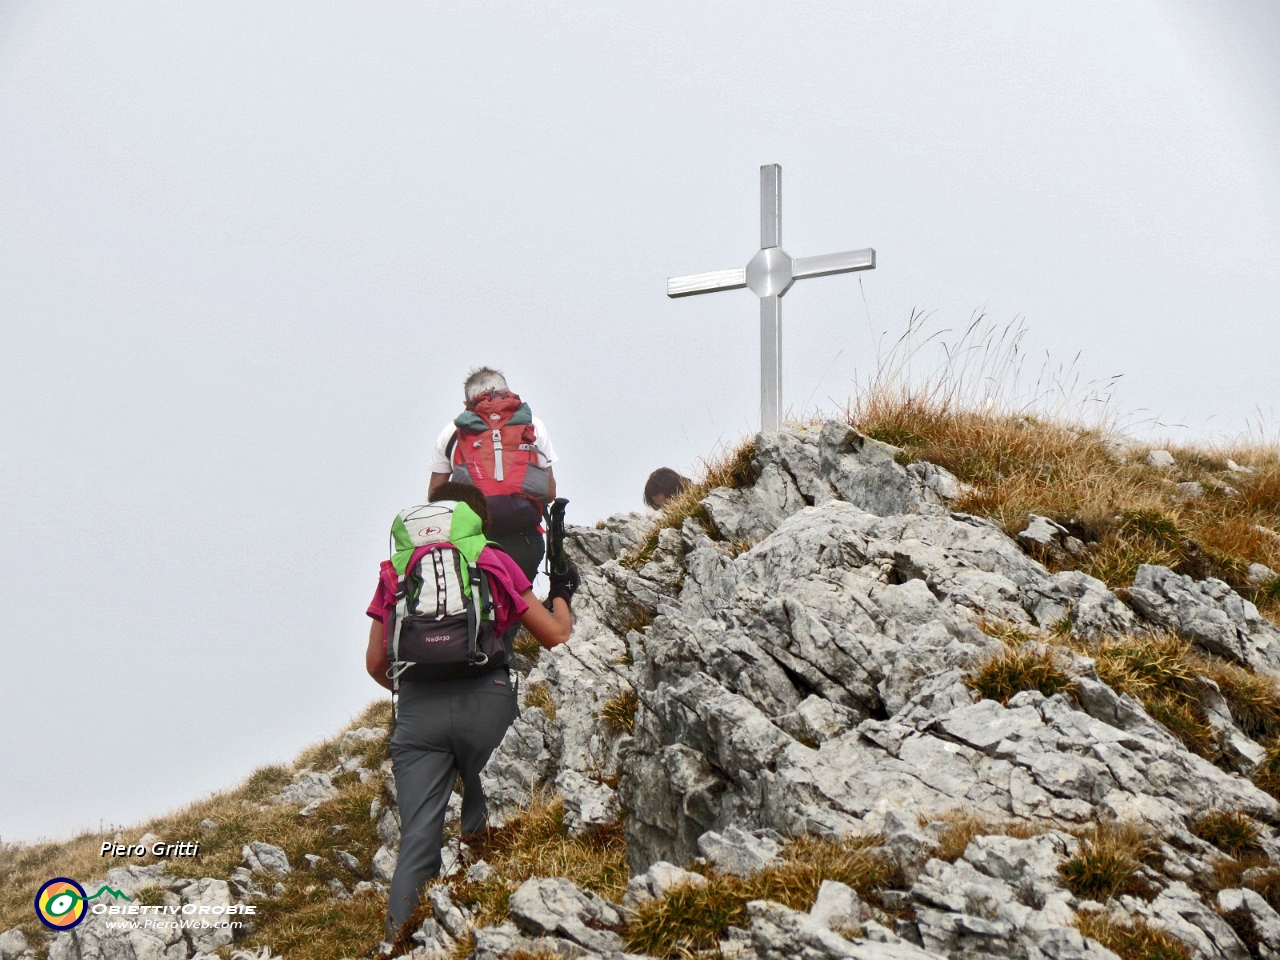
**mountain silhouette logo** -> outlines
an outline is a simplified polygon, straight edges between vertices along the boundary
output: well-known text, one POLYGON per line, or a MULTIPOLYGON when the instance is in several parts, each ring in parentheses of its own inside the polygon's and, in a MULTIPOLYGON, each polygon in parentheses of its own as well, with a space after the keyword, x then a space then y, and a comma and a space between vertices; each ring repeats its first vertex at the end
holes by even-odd
POLYGON ((59 877, 51 879, 42 885, 36 895, 34 902, 36 914, 44 925, 55 930, 67 930, 75 927, 85 918, 87 901, 107 892, 117 899, 132 900, 122 892, 104 884, 93 895, 86 895, 84 888, 74 880, 59 877))

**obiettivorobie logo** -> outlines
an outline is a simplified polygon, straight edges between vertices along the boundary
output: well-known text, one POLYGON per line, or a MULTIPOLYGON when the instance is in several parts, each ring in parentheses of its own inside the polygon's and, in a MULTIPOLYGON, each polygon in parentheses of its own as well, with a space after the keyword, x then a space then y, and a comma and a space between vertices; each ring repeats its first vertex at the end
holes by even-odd
POLYGON ((52 878, 41 886, 34 900, 36 914, 44 925, 56 931, 70 930, 80 924, 88 914, 108 916, 107 928, 199 928, 222 927, 235 929, 245 927, 241 921, 226 919, 233 915, 256 915, 256 906, 251 904, 193 903, 150 905, 134 903, 124 892, 105 884, 92 894, 87 894, 80 884, 68 878, 52 878), (126 904, 100 902, 89 905, 88 903, 108 893, 114 900, 130 901, 126 904))
POLYGON ((37 915, 44 925, 55 930, 69 930, 82 922, 86 915, 88 901, 106 893, 117 899, 132 900, 126 894, 105 884, 92 895, 87 895, 83 887, 74 880, 59 877, 51 879, 41 886, 35 897, 34 904, 37 915))

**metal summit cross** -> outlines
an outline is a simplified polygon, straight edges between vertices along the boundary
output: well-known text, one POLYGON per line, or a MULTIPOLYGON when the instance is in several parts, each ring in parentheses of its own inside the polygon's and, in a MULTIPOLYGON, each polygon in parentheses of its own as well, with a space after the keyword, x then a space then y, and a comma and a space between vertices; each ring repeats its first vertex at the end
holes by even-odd
POLYGON ((761 166, 761 248, 745 267, 677 277, 668 279, 667 295, 672 298, 746 287, 760 298, 761 374, 761 430, 777 430, 781 422, 781 328, 780 299, 796 280, 875 268, 875 250, 868 249, 793 259, 781 249, 780 164, 761 166))

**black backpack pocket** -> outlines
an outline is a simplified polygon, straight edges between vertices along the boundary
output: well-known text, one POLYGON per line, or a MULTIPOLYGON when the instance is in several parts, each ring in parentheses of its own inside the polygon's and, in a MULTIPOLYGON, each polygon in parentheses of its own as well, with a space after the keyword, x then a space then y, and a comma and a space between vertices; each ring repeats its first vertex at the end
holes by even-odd
POLYGON ((507 665, 507 657, 501 636, 496 634, 491 621, 480 622, 477 630, 475 661, 469 660, 469 626, 467 616, 441 617, 409 616, 400 624, 398 656, 390 650, 391 659, 405 668, 398 674, 402 679, 421 680, 457 679, 480 675, 507 665))

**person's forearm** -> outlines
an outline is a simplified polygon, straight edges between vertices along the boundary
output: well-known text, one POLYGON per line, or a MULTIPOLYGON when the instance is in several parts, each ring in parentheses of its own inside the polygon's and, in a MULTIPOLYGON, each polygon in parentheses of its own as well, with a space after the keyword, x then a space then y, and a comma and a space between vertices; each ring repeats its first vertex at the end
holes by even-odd
POLYGON ((370 628, 369 640, 366 651, 366 669, 369 675, 380 685, 390 691, 395 691, 392 682, 387 676, 389 665, 387 658, 385 644, 386 633, 384 625, 379 621, 373 621, 370 628))
POLYGON ((372 668, 367 665, 369 675, 381 686, 389 691, 394 692, 394 686, 392 682, 386 675, 385 671, 380 671, 372 668))
POLYGON ((561 630, 563 635, 557 639, 554 645, 558 645, 567 641, 572 633, 573 621, 570 605, 563 598, 557 597, 551 600, 551 614, 556 623, 557 627, 561 630))

